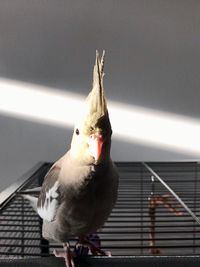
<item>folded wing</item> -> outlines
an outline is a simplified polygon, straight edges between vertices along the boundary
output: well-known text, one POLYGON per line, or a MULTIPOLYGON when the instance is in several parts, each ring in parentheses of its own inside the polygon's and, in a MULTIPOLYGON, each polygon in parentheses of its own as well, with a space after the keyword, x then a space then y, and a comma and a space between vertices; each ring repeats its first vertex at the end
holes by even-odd
POLYGON ((58 205, 59 207, 60 200, 59 183, 58 178, 60 171, 60 167, 55 163, 51 169, 49 171, 45 177, 43 185, 38 199, 37 208, 38 213, 42 219, 50 222, 54 220, 56 216, 58 205))

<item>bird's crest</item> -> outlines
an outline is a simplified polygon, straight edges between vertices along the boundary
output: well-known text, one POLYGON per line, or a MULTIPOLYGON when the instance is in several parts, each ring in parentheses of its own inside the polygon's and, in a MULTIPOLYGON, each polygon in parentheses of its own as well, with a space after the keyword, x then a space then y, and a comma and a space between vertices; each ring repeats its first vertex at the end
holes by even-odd
POLYGON ((104 65, 105 51, 103 51, 101 59, 97 50, 96 52, 96 58, 93 73, 93 84, 92 89, 89 95, 88 96, 86 101, 88 109, 87 111, 90 116, 94 117, 94 116, 98 119, 103 116, 107 113, 107 106, 105 97, 104 92, 103 84, 104 70, 104 65))

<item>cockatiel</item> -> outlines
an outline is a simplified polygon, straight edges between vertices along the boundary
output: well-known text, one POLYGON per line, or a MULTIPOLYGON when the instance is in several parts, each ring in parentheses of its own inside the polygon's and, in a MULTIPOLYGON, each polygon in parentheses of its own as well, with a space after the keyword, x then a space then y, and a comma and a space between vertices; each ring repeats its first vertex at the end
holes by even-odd
MULTIPOLYGON (((74 265, 68 242, 71 237, 78 237, 80 243, 87 245, 94 251, 95 247, 86 237, 87 235, 95 232, 102 227, 109 215, 116 201, 118 188, 118 172, 110 157, 111 139, 112 131, 103 87, 104 65, 104 50, 101 59, 96 51, 96 59, 93 74, 93 86, 91 91, 86 100, 86 108, 80 121, 75 125, 70 150, 52 166, 46 175, 43 183, 37 203, 37 212, 43 220, 43 237, 48 240, 52 240, 64 243, 64 253, 54 252, 55 256, 64 256, 67 267, 70 267, 74 265)), ((101 249, 95 248, 99 251, 101 249)))

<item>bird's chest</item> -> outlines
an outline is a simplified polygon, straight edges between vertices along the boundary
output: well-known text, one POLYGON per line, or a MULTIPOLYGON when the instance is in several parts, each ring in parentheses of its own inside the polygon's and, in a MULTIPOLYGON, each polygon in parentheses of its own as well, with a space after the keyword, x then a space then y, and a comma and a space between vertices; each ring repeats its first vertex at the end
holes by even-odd
POLYGON ((76 235, 86 231, 87 233, 87 229, 91 223, 95 212, 97 192, 98 190, 98 184, 92 174, 91 174, 80 183, 78 184, 71 185, 65 188, 65 193, 63 194, 64 198, 61 206, 58 215, 60 219, 61 228, 66 229, 66 225, 67 225, 70 233, 76 235))

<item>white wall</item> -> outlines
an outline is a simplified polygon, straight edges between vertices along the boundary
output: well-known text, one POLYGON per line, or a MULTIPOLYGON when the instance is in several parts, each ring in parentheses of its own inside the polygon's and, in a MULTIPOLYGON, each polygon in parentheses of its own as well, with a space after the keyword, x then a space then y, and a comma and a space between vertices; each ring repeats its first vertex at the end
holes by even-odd
MULTIPOLYGON (((200 116, 199 98, 200 92, 199 88, 200 78, 199 72, 200 66, 199 54, 200 40, 200 23, 199 19, 200 5, 199 1, 118 1, 114 0, 96 1, 92 0, 76 1, 56 1, 52 0, 44 1, 6 0, 0 2, 0 78, 22 81, 32 84, 40 84, 51 88, 79 93, 86 96, 89 91, 91 83, 91 75, 94 59, 95 49, 106 49, 106 71, 105 88, 108 99, 126 104, 138 106, 185 116, 196 119, 197 124, 200 116)), ((63 154, 70 143, 71 129, 34 122, 0 113, 0 190, 9 185, 38 161, 53 161, 63 154)), ((176 151, 172 148, 153 146, 155 145, 134 141, 114 139, 112 149, 113 159, 122 161, 127 160, 177 160, 198 158, 198 154, 176 151)), ((0 97, 4 89, 0 88, 0 97)), ((129 124, 134 127, 132 120, 129 124)))

